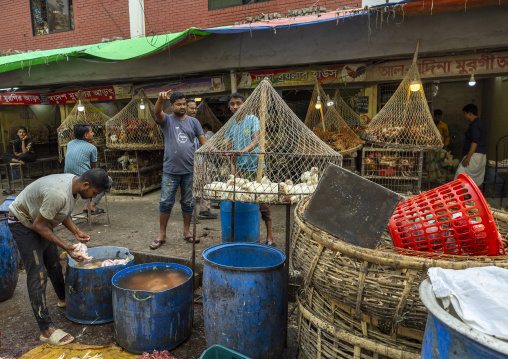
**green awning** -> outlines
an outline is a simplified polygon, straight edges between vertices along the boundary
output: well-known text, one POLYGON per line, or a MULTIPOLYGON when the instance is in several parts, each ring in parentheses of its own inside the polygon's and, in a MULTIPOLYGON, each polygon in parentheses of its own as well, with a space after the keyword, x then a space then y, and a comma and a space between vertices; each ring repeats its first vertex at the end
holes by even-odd
POLYGON ((66 61, 70 58, 88 58, 96 61, 113 62, 138 59, 155 54, 177 45, 194 41, 210 34, 208 32, 202 31, 195 28, 191 28, 182 32, 155 36, 123 40, 118 40, 113 42, 58 49, 39 51, 0 57, 0 73, 43 64, 56 61, 66 61))

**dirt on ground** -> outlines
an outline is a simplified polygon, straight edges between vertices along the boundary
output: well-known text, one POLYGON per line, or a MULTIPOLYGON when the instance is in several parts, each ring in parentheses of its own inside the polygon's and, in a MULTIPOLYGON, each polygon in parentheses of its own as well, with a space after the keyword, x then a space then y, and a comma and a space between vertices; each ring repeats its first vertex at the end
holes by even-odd
MULTIPOLYGON (((150 250, 149 245, 158 234, 159 224, 158 202, 161 194, 157 190, 142 197, 134 196, 108 196, 109 218, 111 223, 107 224, 107 215, 93 216, 91 231, 86 220, 77 218, 75 221, 82 230, 90 234, 91 238, 88 246, 119 246, 128 248, 132 252, 139 253, 138 257, 145 260, 151 256, 163 256, 165 262, 177 258, 190 261, 192 256, 192 245, 184 241, 182 216, 178 197, 169 222, 167 233, 168 241, 157 250, 150 250)), ((0 358, 18 358, 25 353, 42 344, 38 339, 40 334, 29 301, 26 286, 26 273, 21 270, 15 294, 8 300, 0 303, 0 358)), ((57 297, 49 282, 46 292, 49 311, 56 326, 74 335, 78 343, 93 345, 107 345, 116 343, 113 323, 98 325, 82 325, 69 321, 65 316, 65 309, 57 307, 57 297)), ((201 305, 196 303, 193 330, 191 337, 171 353, 175 358, 190 359, 199 358, 206 348, 203 324, 203 314, 201 305)), ((197 236, 201 241, 196 247, 196 256, 197 270, 203 266, 202 251, 213 245, 222 243, 220 218, 213 220, 200 220, 196 226, 197 236)), ((274 234, 278 248, 284 250, 286 209, 284 206, 272 206, 274 234)), ((282 358, 295 358, 297 347, 297 320, 296 311, 290 319, 288 330, 288 346, 282 358)), ((71 243, 77 242, 71 233, 61 226, 54 231, 57 235, 71 243)), ((75 215, 82 211, 85 201, 79 200, 74 211, 75 215)), ((266 231, 261 220, 261 234, 262 242, 266 241, 266 231)), ((106 204, 104 198, 99 207, 106 209, 106 204)), ((212 209, 213 212, 219 213, 220 209, 212 209)))

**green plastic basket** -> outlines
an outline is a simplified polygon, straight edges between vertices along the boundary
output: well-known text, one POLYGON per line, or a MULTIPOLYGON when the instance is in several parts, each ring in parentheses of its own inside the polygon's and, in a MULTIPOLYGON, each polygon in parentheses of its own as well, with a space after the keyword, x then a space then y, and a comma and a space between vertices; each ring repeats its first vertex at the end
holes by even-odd
POLYGON ((217 344, 212 346, 205 350, 199 359, 251 359, 246 356, 225 347, 217 344))

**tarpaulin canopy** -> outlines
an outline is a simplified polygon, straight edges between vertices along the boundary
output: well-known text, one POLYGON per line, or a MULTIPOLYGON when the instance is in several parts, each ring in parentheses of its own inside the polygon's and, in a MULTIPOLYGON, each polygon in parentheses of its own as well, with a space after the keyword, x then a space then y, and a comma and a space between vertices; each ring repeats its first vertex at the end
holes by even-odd
POLYGON ((200 39, 210 33, 193 28, 191 28, 182 32, 155 36, 114 41, 108 43, 104 43, 59 49, 45 50, 0 57, 0 73, 37 65, 45 64, 56 61, 66 61, 70 58, 77 58, 88 59, 97 61, 112 62, 131 60, 138 59, 156 54, 167 49, 172 48, 200 39))

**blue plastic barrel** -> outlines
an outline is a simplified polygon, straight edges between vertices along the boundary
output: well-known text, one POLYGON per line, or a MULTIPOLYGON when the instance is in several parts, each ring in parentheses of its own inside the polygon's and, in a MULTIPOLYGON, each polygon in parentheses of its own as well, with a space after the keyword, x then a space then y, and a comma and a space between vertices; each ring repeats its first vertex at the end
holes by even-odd
POLYGON ((112 286, 111 282, 114 275, 123 269, 134 265, 134 258, 127 248, 121 247, 106 246, 104 247, 93 247, 88 249, 88 254, 96 259, 118 258, 119 259, 129 259, 125 265, 120 265, 87 269, 76 268, 77 262, 67 254, 67 266, 65 292, 67 305, 66 308, 66 317, 71 321, 82 324, 99 324, 113 321, 112 290, 112 286))
POLYGON ((133 353, 139 353, 174 349, 191 335, 192 329, 193 305, 193 273, 191 269, 182 265, 170 263, 150 263, 127 268, 116 274, 113 278, 113 304, 116 339, 119 345, 133 353), (189 279, 180 285, 164 291, 154 292, 124 289, 117 286, 118 281, 130 275, 147 271, 160 270, 169 270, 167 269, 181 272, 189 276, 189 279))
MULTIPOLYGON (((6 217, 2 217, 0 220, 0 303, 10 298, 14 293, 18 280, 18 264, 19 258, 17 248, 9 228, 6 217)), ((0 207, 0 211, 8 211, 8 207, 16 198, 10 195, 3 203, 0 207)))
POLYGON ((261 244, 247 243, 224 243, 206 249, 203 253, 204 260, 203 279, 203 307, 206 344, 210 346, 217 344, 230 348, 253 359, 271 359, 280 358, 284 350, 287 327, 286 320, 286 292, 284 266, 286 258, 284 253, 279 249, 261 244))
POLYGON ((426 279, 420 286, 420 297, 424 305, 429 311, 423 344, 421 359, 469 358, 482 359, 508 359, 508 343, 476 330, 472 328, 456 317, 445 311, 442 306, 438 303, 434 294, 430 280, 426 279))
MULTIPOLYGON (((260 218, 259 205, 254 203, 247 203, 235 202, 234 242, 260 242, 260 218)), ((223 201, 221 204, 221 221, 222 239, 223 243, 229 242, 233 242, 231 228, 231 222, 232 202, 223 201)))

